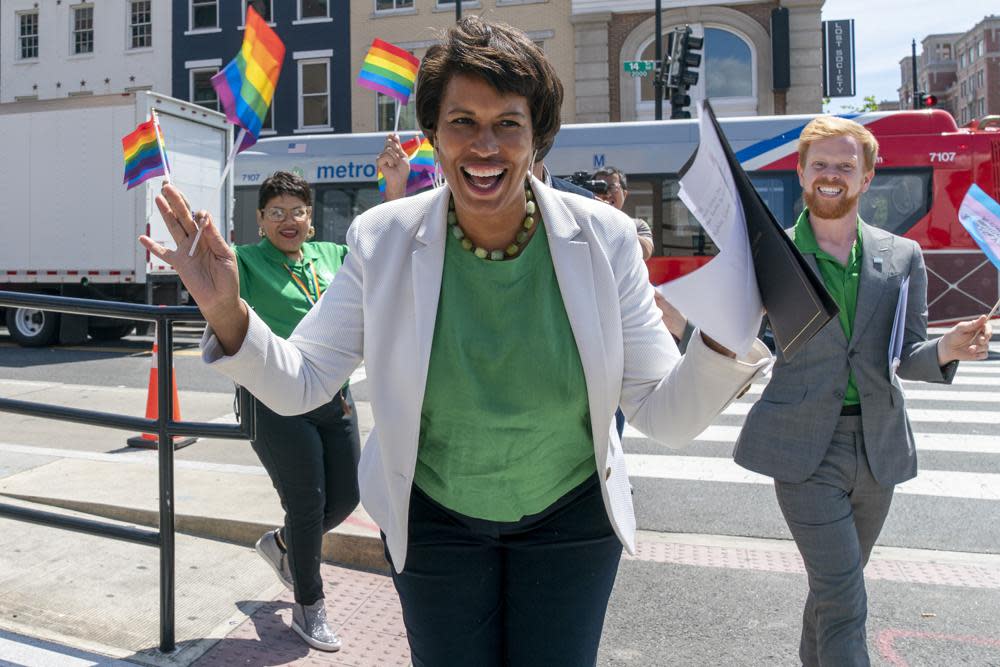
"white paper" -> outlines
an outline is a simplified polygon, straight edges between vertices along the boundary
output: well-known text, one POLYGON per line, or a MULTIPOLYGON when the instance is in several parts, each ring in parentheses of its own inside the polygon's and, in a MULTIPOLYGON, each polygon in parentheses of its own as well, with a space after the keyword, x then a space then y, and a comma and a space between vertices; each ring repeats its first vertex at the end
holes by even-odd
POLYGON ((719 248, 719 255, 695 271, 657 287, 658 291, 696 326, 719 343, 743 357, 750 351, 760 327, 763 311, 752 261, 743 210, 721 142, 702 103, 699 114, 700 141, 694 161, 680 182, 679 196, 719 248))
POLYGON ((888 351, 889 369, 889 379, 892 380, 900 363, 902 348, 905 332, 905 325, 908 297, 909 278, 908 276, 901 282, 888 351))

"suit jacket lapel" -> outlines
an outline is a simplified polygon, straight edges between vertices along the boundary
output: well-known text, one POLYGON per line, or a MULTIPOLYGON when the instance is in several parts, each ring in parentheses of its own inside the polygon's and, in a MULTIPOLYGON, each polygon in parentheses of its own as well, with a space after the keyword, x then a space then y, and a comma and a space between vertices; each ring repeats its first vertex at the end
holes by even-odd
POLYGON ((890 259, 893 240, 891 235, 881 234, 869 225, 861 223, 862 253, 857 301, 851 341, 852 348, 861 338, 864 330, 876 312, 884 293, 891 265, 890 259))
POLYGON ((418 386, 422 389, 425 384, 432 344, 442 280, 445 245, 446 216, 450 193, 448 187, 442 187, 430 206, 415 236, 416 247, 412 253, 412 285, 414 293, 415 341, 418 356, 415 368, 424 376, 418 379, 418 386))
MULTIPOLYGON (((576 342, 586 381, 592 420, 606 408, 606 358, 600 313, 595 296, 597 291, 589 244, 569 211, 556 194, 533 177, 532 184, 542 215, 542 220, 548 236, 552 260, 567 316, 576 342)), ((595 442, 600 439, 595 431, 595 442)))

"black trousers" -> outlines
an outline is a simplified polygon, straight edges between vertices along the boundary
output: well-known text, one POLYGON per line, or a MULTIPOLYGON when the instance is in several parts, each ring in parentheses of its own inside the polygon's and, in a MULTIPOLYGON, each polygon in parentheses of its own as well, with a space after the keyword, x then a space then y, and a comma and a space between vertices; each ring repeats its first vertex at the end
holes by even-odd
POLYGON ((357 475, 360 447, 357 419, 349 390, 345 389, 329 403, 303 415, 293 416, 278 415, 262 404, 257 403, 256 424, 257 437, 251 444, 271 478, 286 513, 281 535, 288 550, 289 563, 295 584, 295 600, 300 604, 309 605, 324 597, 320 569, 322 537, 351 514, 360 502, 357 475))
POLYGON ((403 573, 392 573, 401 604, 414 667, 448 667, 452 665, 578 667, 595 665, 606 610, 623 548, 609 523, 596 474, 541 513, 511 523, 481 520, 461 515, 439 505, 414 486, 410 501, 408 555, 403 573))

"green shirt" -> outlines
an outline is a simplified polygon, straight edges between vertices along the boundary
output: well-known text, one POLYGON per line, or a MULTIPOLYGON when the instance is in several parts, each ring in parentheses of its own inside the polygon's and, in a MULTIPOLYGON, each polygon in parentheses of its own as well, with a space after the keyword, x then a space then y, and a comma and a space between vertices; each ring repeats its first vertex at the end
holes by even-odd
MULTIPOLYGON (((814 255, 825 286, 839 308, 839 321, 846 338, 849 342, 853 333, 862 256, 861 217, 857 223, 857 238, 849 254, 846 266, 819 247, 809 220, 808 209, 804 209, 796 221, 793 231, 794 243, 801 253, 814 255)), ((843 405, 855 405, 861 403, 853 371, 850 371, 843 405)))
POLYGON ((465 249, 448 231, 441 290, 421 417, 418 453, 414 483, 435 501, 456 512, 481 519, 510 522, 540 512, 592 475, 596 469, 586 386, 583 369, 552 264, 547 237, 541 227, 517 259, 495 262, 481 260, 465 249))
POLYGON ((343 262, 348 250, 347 246, 324 242, 307 242, 300 247, 304 258, 300 261, 292 260, 265 238, 255 245, 234 245, 239 273, 240 295, 255 311, 276 335, 287 338, 333 279, 343 262))

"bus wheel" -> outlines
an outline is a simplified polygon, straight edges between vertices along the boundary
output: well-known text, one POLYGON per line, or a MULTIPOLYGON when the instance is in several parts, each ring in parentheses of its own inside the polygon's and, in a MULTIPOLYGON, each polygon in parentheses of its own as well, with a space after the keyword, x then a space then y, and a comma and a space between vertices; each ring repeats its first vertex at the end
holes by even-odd
POLYGON ((57 313, 27 308, 12 308, 6 310, 6 323, 11 337, 19 344, 26 347, 39 347, 49 345, 57 339, 59 324, 59 314, 57 313))

